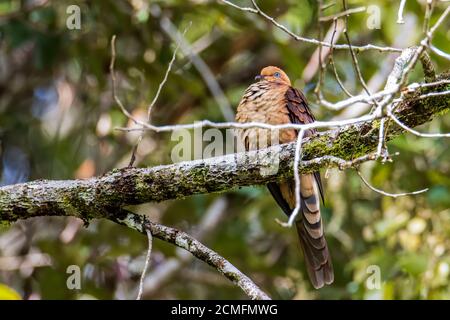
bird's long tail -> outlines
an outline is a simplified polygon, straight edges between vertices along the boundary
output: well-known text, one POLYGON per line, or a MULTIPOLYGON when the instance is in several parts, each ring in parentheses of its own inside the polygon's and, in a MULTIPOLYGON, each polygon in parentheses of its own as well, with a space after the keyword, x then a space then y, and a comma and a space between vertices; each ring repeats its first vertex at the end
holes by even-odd
MULTIPOLYGON (((317 289, 322 287, 326 284, 331 284, 334 279, 334 275, 332 263, 323 229, 322 219, 320 211, 320 194, 315 180, 313 174, 305 174, 301 176, 300 190, 301 188, 301 208, 296 221, 296 226, 305 260, 308 274, 313 286, 317 289)), ((282 183, 278 185, 274 183, 267 186, 277 202, 289 216, 295 206, 295 185, 293 181, 282 183)))
POLYGON ((334 279, 334 275, 333 268, 326 240, 324 235, 322 219, 320 209, 320 197, 316 182, 312 174, 301 175, 301 219, 297 219, 296 226, 302 249, 306 262, 307 271, 313 285, 316 289, 322 287, 326 284, 331 284, 334 279))

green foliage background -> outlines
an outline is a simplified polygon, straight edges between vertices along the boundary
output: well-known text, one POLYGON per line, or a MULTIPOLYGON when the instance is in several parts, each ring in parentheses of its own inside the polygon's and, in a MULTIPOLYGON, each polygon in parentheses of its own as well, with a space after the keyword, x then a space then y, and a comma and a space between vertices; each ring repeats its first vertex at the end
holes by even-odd
MULTIPOLYGON (((3 184, 36 179, 71 179, 100 175, 114 168, 126 166, 138 135, 114 130, 120 126, 131 125, 112 99, 109 72, 111 36, 117 34, 117 54, 118 92, 125 105, 137 116, 144 116, 170 61, 175 45, 162 30, 159 21, 148 13, 157 6, 180 30, 193 23, 185 35, 210 67, 233 107, 259 70, 266 65, 278 65, 288 73, 294 85, 305 90, 317 119, 325 120, 340 115, 317 105, 313 91, 318 75, 306 84, 302 79, 302 73, 316 47, 307 43, 297 42, 258 16, 245 13, 215 1, 192 0, 149 1, 143 0, 89 1, 51 1, 46 6, 25 10, 24 6, 35 1, 3 0, 0 4, 0 132, 3 184), (73 3, 81 7, 81 31, 66 28, 67 7, 73 3)), ((325 180, 326 203, 324 209, 327 236, 335 269, 335 284, 315 291, 306 277, 296 233, 277 224, 274 220, 285 218, 264 187, 243 188, 221 195, 206 195, 142 206, 136 209, 163 223, 191 233, 210 205, 217 197, 226 197, 227 211, 216 231, 203 242, 229 260, 273 297, 283 299, 450 299, 450 190, 449 139, 424 139, 407 134, 389 143, 390 153, 399 153, 392 163, 365 164, 361 170, 374 186, 390 192, 410 191, 429 187, 428 193, 394 199, 381 196, 364 186, 355 172, 329 171, 325 180), (368 289, 367 280, 371 274, 369 266, 380 267, 381 289, 368 289)), ((0 282, 15 290, 25 299, 134 299, 148 241, 137 233, 107 221, 95 221, 85 228, 73 218, 40 218, 0 227, 0 282), (66 268, 73 264, 81 266, 82 290, 68 290, 66 268), (47 262, 41 267, 30 256, 44 254, 47 262), (16 257, 19 263, 12 263, 10 257, 16 257)), ((218 106, 198 72, 186 57, 179 53, 170 77, 152 113, 153 124, 189 123, 202 119, 224 121, 218 106)), ((398 1, 349 1, 349 7, 375 5, 381 9, 381 28, 370 30, 366 24, 368 15, 365 11, 349 17, 349 34, 354 44, 373 44, 405 47, 417 43, 423 36, 422 29, 425 1, 407 1, 404 25, 396 24, 398 1)), ((195 261, 184 266, 166 285, 144 298, 243 299, 245 295, 203 262, 195 261)), ((317 5, 315 1, 259 1, 263 10, 300 35, 317 39, 317 5)), ((168 134, 147 133, 138 151, 138 166, 148 166, 169 163, 173 142, 168 134)), ((389 70, 396 55, 367 50, 357 56, 366 82, 389 70)), ((349 91, 357 95, 362 90, 353 70, 349 52, 336 50, 334 54, 338 71, 349 91)), ((170 245, 155 239, 150 271, 174 255, 177 251, 170 245)), ((324 89, 325 97, 332 102, 345 98, 328 65, 324 89)), ((450 23, 447 19, 436 33, 433 45, 450 53, 450 23)), ((434 132, 450 132, 450 121, 447 114, 418 130, 434 132)), ((430 53, 438 73, 449 68, 449 61, 430 53)), ((409 80, 423 82, 422 70, 418 65, 409 80)), ((430 19, 433 24, 447 4, 439 3, 430 19)), ((327 16, 342 10, 340 1, 326 11, 327 16)), ((235 1, 240 5, 251 6, 250 1, 235 1)), ((325 32, 332 26, 332 22, 324 23, 325 32)), ((2 286, 5 295, 16 296, 2 286)), ((342 35, 338 42, 345 43, 342 35)))

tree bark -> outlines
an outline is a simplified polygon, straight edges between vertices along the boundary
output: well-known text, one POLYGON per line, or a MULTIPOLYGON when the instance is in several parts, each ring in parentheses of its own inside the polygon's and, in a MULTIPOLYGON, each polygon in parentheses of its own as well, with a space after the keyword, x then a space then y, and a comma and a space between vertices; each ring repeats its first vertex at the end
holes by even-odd
MULTIPOLYGON (((1 187, 0 192, 0 221, 7 222, 38 216, 75 216, 87 221, 93 218, 107 218, 114 212, 128 205, 135 205, 148 202, 182 198, 190 195, 226 191, 240 186, 259 185, 292 177, 295 142, 288 144, 251 152, 226 155, 218 157, 147 168, 131 168, 115 169, 105 175, 85 180, 77 180, 55 181, 41 180, 1 187), (273 155, 278 151, 279 167, 276 174, 268 175, 261 170, 266 164, 273 162, 273 155)), ((377 148, 379 119, 319 133, 314 136, 304 139, 302 149, 303 160, 300 165, 300 173, 312 172, 324 167, 337 166, 344 166, 343 160, 351 160, 368 154, 377 148)), ((395 114, 398 119, 411 128, 416 127, 432 120, 434 116, 445 113, 450 107, 450 95, 433 96, 418 100, 419 95, 450 90, 449 83, 439 86, 421 89, 406 97, 396 109, 395 114)), ((403 129, 388 120, 386 140, 390 140, 403 133, 403 129)), ((450 72, 439 75, 438 79, 450 79, 450 72)))

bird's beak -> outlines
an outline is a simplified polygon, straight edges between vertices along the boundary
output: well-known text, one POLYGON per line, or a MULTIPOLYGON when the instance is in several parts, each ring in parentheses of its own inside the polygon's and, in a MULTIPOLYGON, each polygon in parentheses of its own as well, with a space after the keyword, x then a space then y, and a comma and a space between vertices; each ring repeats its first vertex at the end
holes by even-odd
POLYGON ((255 80, 259 81, 265 78, 264 77, 263 75, 257 75, 255 78, 255 80))

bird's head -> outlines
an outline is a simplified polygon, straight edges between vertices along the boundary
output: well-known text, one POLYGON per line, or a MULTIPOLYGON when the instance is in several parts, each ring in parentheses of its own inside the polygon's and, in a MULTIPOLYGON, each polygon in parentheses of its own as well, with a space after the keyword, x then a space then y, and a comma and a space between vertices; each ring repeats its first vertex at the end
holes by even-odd
POLYGON ((284 84, 291 85, 290 79, 289 78, 284 71, 277 67, 272 66, 268 66, 268 67, 263 68, 260 73, 260 74, 255 77, 255 80, 261 81, 263 80, 271 82, 279 82, 284 84))

